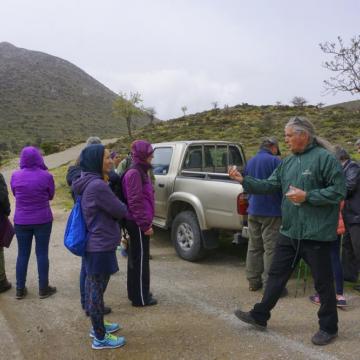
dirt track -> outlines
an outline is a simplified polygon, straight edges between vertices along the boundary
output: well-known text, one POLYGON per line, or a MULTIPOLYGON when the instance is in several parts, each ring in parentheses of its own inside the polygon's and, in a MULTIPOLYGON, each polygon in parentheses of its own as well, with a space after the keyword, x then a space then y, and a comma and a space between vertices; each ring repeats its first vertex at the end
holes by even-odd
MULTIPOLYGON (((24 300, 16 300, 14 289, 0 295, 0 359, 180 359, 360 359, 358 348, 360 337, 360 297, 355 293, 348 293, 351 305, 347 310, 339 312, 340 324, 339 338, 335 343, 323 348, 312 346, 309 338, 317 329, 316 307, 306 299, 312 291, 312 285, 308 284, 306 293, 295 298, 295 280, 289 283, 290 296, 280 300, 272 315, 268 331, 259 332, 242 323, 232 314, 237 307, 249 309, 252 304, 260 299, 260 293, 250 293, 247 289, 244 267, 237 256, 218 251, 199 264, 186 262, 177 257, 165 231, 158 230, 152 242, 151 254, 152 291, 159 301, 159 306, 147 308, 134 308, 129 304, 126 294, 126 260, 119 255, 121 271, 111 278, 105 298, 106 302, 114 310, 107 319, 121 322, 124 328, 120 333, 127 338, 128 344, 122 349, 94 351, 90 348, 91 341, 88 335, 90 323, 82 311, 79 302, 78 278, 80 259, 70 254, 62 245, 63 228, 68 214, 55 208, 55 218, 50 248, 50 282, 58 288, 58 293, 52 297, 42 300, 38 298, 36 262, 33 250, 29 266, 27 286, 30 293, 24 300)), ((10 249, 5 251, 8 278, 15 283, 16 238, 10 249)))

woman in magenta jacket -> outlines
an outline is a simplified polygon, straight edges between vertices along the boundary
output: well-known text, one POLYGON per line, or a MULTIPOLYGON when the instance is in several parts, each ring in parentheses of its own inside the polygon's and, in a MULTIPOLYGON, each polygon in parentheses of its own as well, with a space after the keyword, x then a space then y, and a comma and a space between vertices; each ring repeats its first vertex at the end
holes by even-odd
POLYGON ((32 241, 34 236, 36 243, 35 247, 38 269, 39 293, 40 298, 45 298, 52 295, 56 292, 56 288, 49 285, 48 277, 49 269, 48 249, 52 225, 53 217, 49 202, 54 196, 55 189, 53 177, 48 171, 44 163, 43 158, 39 150, 34 147, 31 146, 23 148, 20 157, 20 169, 13 172, 10 183, 12 191, 15 197, 16 201, 15 213, 14 218, 15 230, 18 243, 18 255, 16 265, 16 298, 21 299, 27 294, 26 281, 28 263, 31 251, 32 241))
POLYGON ((142 306, 157 305, 157 300, 152 295, 150 291, 149 247, 150 236, 153 234, 152 223, 154 215, 154 192, 151 180, 148 173, 151 168, 151 163, 153 156, 153 148, 149 142, 141 140, 133 141, 131 149, 132 163, 130 167, 126 172, 123 178, 122 183, 129 214, 126 221, 126 228, 129 234, 130 238, 128 250, 128 272, 127 283, 128 297, 133 306, 142 306))

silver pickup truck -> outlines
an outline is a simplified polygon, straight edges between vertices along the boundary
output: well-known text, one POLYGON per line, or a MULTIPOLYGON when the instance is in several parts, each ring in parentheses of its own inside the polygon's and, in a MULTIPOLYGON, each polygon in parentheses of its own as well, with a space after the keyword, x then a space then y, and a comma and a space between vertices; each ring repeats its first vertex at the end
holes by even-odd
POLYGON ((155 179, 155 216, 153 224, 158 227, 171 230, 171 237, 178 255, 185 260, 196 261, 204 255, 207 249, 212 249, 218 247, 218 229, 232 230, 247 238, 247 200, 242 187, 239 183, 231 180, 227 174, 227 169, 230 164, 242 169, 246 162, 243 150, 240 144, 222 141, 177 141, 175 142, 153 144, 154 150, 153 168, 155 179))

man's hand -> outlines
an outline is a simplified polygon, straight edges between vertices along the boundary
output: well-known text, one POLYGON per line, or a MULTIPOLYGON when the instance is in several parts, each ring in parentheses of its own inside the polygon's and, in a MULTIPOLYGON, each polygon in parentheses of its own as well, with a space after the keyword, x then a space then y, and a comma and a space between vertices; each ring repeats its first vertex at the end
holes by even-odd
POLYGON ((238 181, 240 183, 244 182, 243 181, 243 177, 240 173, 235 166, 229 166, 228 169, 228 174, 231 179, 234 180, 238 181))
POLYGON ((145 235, 150 236, 154 234, 153 228, 151 227, 146 231, 144 233, 145 235))
POLYGON ((305 202, 307 193, 304 191, 300 189, 290 185, 289 190, 286 194, 285 194, 288 199, 294 203, 300 203, 298 204, 305 202))

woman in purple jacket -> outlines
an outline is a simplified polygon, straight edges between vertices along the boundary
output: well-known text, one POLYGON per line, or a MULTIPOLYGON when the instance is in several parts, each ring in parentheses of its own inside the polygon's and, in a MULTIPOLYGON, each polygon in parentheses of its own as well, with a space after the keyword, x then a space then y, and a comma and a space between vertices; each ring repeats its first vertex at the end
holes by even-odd
POLYGON ((149 248, 149 244, 150 236, 153 234, 152 223, 154 215, 154 192, 148 172, 151 168, 151 163, 153 156, 153 148, 149 142, 141 140, 133 141, 131 149, 132 159, 132 164, 123 177, 123 192, 128 206, 129 216, 126 221, 126 228, 130 237, 128 248, 128 272, 127 283, 128 297, 133 306, 148 306, 157 304, 157 300, 153 298, 150 289, 149 248))
POLYGON ((56 292, 56 288, 49 285, 48 277, 49 267, 48 250, 53 218, 50 206, 49 201, 53 199, 55 190, 53 176, 48 172, 43 160, 42 156, 37 148, 31 146, 23 148, 20 157, 20 170, 15 171, 12 175, 10 184, 12 192, 15 197, 16 201, 14 220, 16 236, 18 241, 18 255, 16 265, 16 298, 21 299, 27 294, 27 290, 25 286, 27 273, 28 263, 31 251, 32 240, 35 235, 36 246, 35 247, 38 268, 39 294, 40 298, 45 298, 52 295, 56 292))
POLYGON ((85 309, 89 314, 93 327, 90 332, 90 336, 93 337, 92 349, 116 348, 125 345, 125 338, 110 334, 120 329, 120 324, 104 321, 104 303, 103 296, 111 275, 119 270, 116 255, 116 249, 121 237, 118 221, 127 215, 127 208, 112 192, 107 182, 109 173, 113 166, 109 150, 100 144, 88 146, 82 150, 80 157, 81 177, 73 182, 72 186, 75 196, 81 195, 81 205, 85 221, 89 232, 84 260, 86 269, 85 292, 85 309))

